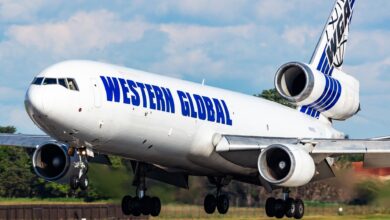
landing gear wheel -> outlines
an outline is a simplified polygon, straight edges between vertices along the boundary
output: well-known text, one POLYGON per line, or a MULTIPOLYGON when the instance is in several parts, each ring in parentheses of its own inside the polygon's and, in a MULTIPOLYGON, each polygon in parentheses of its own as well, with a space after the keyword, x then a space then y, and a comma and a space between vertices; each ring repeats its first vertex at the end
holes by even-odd
POLYGON ((83 175, 79 180, 79 186, 81 190, 86 190, 88 188, 89 184, 89 180, 87 176, 85 175, 83 175))
POLYGON ((295 211, 294 218, 297 219, 301 219, 304 215, 304 204, 302 200, 300 199, 296 199, 295 202, 295 211))
POLYGON ((285 214, 285 212, 286 208, 284 200, 280 199, 277 199, 275 202, 274 206, 275 216, 275 217, 280 219, 281 217, 282 219, 285 214))
POLYGON ((139 200, 140 204, 140 208, 141 208, 140 210, 143 215, 149 215, 151 211, 150 209, 151 199, 149 196, 145 196, 139 200))
POLYGON ((131 208, 130 206, 132 201, 132 197, 127 195, 123 197, 121 205, 122 211, 124 215, 130 215, 131 213, 131 208))
POLYGON ((218 195, 217 202, 217 209, 220 214, 226 214, 228 212, 229 206, 229 199, 227 195, 220 195, 219 197, 218 195))
POLYGON ((150 203, 150 210, 151 208, 150 214, 154 217, 158 216, 160 214, 161 208, 161 203, 160 199, 156 197, 152 197, 150 203))
POLYGON ((209 194, 205 197, 204 204, 204 209, 207 214, 211 214, 214 213, 217 205, 217 201, 214 195, 209 194))
POLYGON ((76 176, 72 176, 70 179, 70 181, 69 185, 70 183, 70 188, 73 190, 77 190, 77 189, 79 186, 80 185, 79 178, 75 175, 76 176))
POLYGON ((265 208, 266 214, 268 217, 275 217, 275 208, 274 210, 276 199, 272 197, 271 197, 267 199, 265 204, 265 208))
POLYGON ((285 203, 286 203, 286 214, 285 212, 286 217, 290 218, 294 217, 295 211, 296 210, 295 205, 295 200, 291 198, 288 198, 285 203))
POLYGON ((136 197, 136 198, 133 199, 132 204, 133 202, 132 210, 132 214, 135 216, 140 216, 141 214, 141 206, 140 199, 136 197))

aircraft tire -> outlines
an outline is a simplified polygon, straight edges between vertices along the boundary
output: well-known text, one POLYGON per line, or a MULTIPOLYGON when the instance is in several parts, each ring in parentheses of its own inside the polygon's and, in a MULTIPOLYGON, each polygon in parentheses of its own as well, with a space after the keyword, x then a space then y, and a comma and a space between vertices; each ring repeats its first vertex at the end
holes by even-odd
POLYGON ((140 210, 143 215, 149 215, 151 212, 151 198, 149 196, 145 196, 139 200, 140 206, 140 210))
POLYGON ((289 198, 285 201, 286 205, 286 214, 285 212, 286 217, 290 218, 294 217, 295 213, 295 206, 296 208, 295 204, 295 200, 291 198, 289 198))
POLYGON ((132 212, 133 216, 140 216, 141 214, 141 203, 139 198, 137 197, 133 199, 132 202, 133 203, 132 208, 132 212))
POLYGON ((284 217, 286 208, 285 208, 286 206, 285 201, 281 199, 277 199, 274 204, 275 216, 275 217, 279 219, 284 217))
POLYGON ((305 209, 303 201, 300 199, 296 199, 295 202, 295 210, 294 217, 295 219, 299 219, 303 218, 304 214, 304 209, 305 209))
POLYGON ((217 209, 220 214, 226 214, 228 212, 229 206, 229 199, 227 195, 220 195, 219 197, 218 195, 217 202, 217 209))
POLYGON ((276 199, 272 197, 271 197, 267 199, 265 205, 265 211, 267 216, 270 217, 275 217, 275 207, 274 209, 275 205, 276 199))
POLYGON ((80 184, 79 179, 76 175, 72 176, 71 175, 70 182, 70 188, 73 190, 77 190, 77 188, 78 188, 80 184))
POLYGON ((205 197, 204 202, 204 209, 207 214, 211 214, 214 213, 217 205, 217 200, 214 195, 210 194, 209 194, 205 197))
POLYGON ((87 176, 85 175, 83 175, 79 180, 79 186, 81 190, 86 190, 88 188, 89 184, 89 180, 87 176))
POLYGON ((123 197, 121 205, 122 211, 124 215, 130 215, 131 213, 131 208, 130 206, 132 201, 132 197, 128 195, 127 195, 123 197))
POLYGON ((151 210, 150 212, 151 216, 155 217, 159 215, 161 210, 161 202, 159 198, 157 197, 152 197, 150 202, 150 206, 151 210))

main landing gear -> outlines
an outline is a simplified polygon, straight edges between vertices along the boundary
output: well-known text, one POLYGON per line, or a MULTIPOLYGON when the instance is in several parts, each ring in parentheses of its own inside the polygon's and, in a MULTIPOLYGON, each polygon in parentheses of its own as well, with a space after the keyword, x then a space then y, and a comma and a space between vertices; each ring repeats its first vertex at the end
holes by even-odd
POLYGON ((205 197, 204 202, 204 209, 207 214, 214 214, 216 208, 220 214, 225 214, 228 212, 229 206, 229 199, 228 195, 222 193, 221 190, 222 187, 227 185, 230 181, 230 179, 220 178, 221 177, 215 178, 209 177, 209 181, 213 184, 216 185, 217 189, 215 194, 209 194, 205 197))
POLYGON ((133 184, 136 186, 136 197, 131 197, 129 194, 123 197, 121 205, 123 214, 126 215, 140 216, 141 214, 146 215, 150 215, 155 217, 159 215, 161 210, 161 200, 157 197, 150 197, 145 195, 146 189, 145 172, 146 172, 144 164, 138 162, 136 166, 133 184))
MULTIPOLYGON (((78 161, 74 162, 71 166, 74 166, 74 168, 79 170, 79 173, 70 177, 70 182, 69 182, 71 190, 77 190, 79 187, 81 190, 85 190, 88 188, 89 184, 89 180, 87 176, 88 168, 86 149, 77 149, 77 151, 78 161)), ((68 155, 72 157, 74 156, 76 149, 72 147, 69 147, 68 151, 68 155)))
POLYGON ((267 216, 270 217, 282 218, 285 216, 289 218, 301 219, 304 215, 304 204, 302 200, 300 199, 295 199, 289 198, 289 192, 291 192, 287 189, 283 189, 283 199, 276 199, 272 197, 271 197, 266 200, 265 209, 267 216))

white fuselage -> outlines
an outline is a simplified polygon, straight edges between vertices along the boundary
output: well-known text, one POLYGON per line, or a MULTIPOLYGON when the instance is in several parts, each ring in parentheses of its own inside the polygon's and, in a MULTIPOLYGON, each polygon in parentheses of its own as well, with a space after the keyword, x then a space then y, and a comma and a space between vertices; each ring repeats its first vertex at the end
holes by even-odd
POLYGON ((308 116, 288 107, 256 97, 181 80, 112 65, 88 61, 67 61, 49 67, 37 76, 47 78, 74 78, 80 91, 70 90, 58 84, 40 85, 31 85, 26 95, 26 108, 33 121, 44 131, 57 140, 66 142, 77 147, 88 147, 94 150, 150 163, 171 169, 184 170, 193 174, 247 174, 254 171, 233 164, 224 159, 215 152, 213 142, 214 135, 221 134, 279 137, 326 138, 340 138, 344 135, 332 128, 331 124, 308 116), (108 91, 101 77, 118 80, 119 89, 108 91), (169 89, 171 96, 170 102, 164 94, 157 94, 159 89, 169 89), (198 106, 206 106, 207 97, 212 101, 212 109, 203 108, 204 115, 198 106), (197 103, 194 94, 204 100, 197 103), (140 89, 142 85, 150 85, 149 89, 140 89), (122 86, 119 79, 126 81, 122 86), (131 81, 136 85, 131 88, 131 81), (112 95, 111 102, 108 93, 112 95), (114 92, 119 91, 119 95, 114 92), (138 98, 134 92, 138 93, 138 98))

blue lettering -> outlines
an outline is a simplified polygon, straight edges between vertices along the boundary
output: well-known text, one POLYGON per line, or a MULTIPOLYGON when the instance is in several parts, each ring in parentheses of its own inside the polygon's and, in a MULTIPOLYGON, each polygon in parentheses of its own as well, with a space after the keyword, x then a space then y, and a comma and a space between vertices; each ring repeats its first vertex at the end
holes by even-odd
POLYGON ((120 100, 120 94, 118 82, 116 78, 112 77, 112 79, 109 77, 100 76, 101 79, 104 85, 106 93, 107 101, 113 101, 113 98, 115 102, 119 102, 120 100))
POLYGON ((187 118, 190 114, 189 106, 188 101, 184 100, 186 99, 186 94, 183 92, 178 90, 177 93, 178 94, 181 105, 182 113, 183 116, 187 116, 187 118))
POLYGON ((205 106, 203 101, 201 97, 202 96, 200 96, 196 94, 193 95, 193 96, 195 100, 198 112, 198 118, 202 120, 205 120, 206 119, 206 115, 205 106))
POLYGON ((225 124, 225 118, 223 110, 218 99, 213 98, 214 103, 216 111, 216 122, 218 123, 225 124))
POLYGON ((137 86, 141 89, 142 98, 143 102, 143 107, 146 108, 147 108, 147 103, 145 91, 145 87, 144 84, 137 82, 137 86))
POLYGON ((186 93, 188 100, 191 112, 190 116, 193 118, 197 118, 197 113, 196 113, 192 99, 189 93, 187 91, 186 93))
POLYGON ((155 95, 156 99, 157 106, 157 110, 165 111, 165 104, 162 91, 161 90, 158 86, 152 85, 155 95))
POLYGON ((205 96, 203 96, 203 99, 205 103, 207 112, 208 120, 209 121, 214 122, 215 120, 215 113, 213 107, 213 105, 211 99, 205 96))
POLYGON ((231 126, 232 124, 232 119, 231 121, 229 110, 224 100, 221 100, 223 107, 225 111, 226 119, 226 124, 231 126))
POLYGON ((130 104, 130 98, 128 96, 129 89, 128 88, 126 85, 126 81, 124 79, 120 78, 118 78, 119 81, 122 88, 123 98, 123 103, 128 104, 130 104))
POLYGON ((154 101, 155 96, 152 90, 152 88, 149 84, 145 84, 146 89, 147 89, 149 100, 150 109, 156 110, 154 109, 156 109, 156 105, 154 101))
POLYGON ((166 104, 166 112, 168 112, 175 113, 175 109, 174 100, 170 90, 167 88, 161 87, 162 90, 165 98, 166 104))
POLYGON ((127 84, 128 84, 130 89, 133 94, 131 97, 131 101, 134 106, 139 106, 140 104, 140 98, 138 93, 135 88, 137 87, 134 81, 130 80, 127 80, 127 84))

